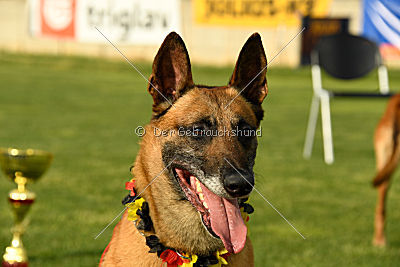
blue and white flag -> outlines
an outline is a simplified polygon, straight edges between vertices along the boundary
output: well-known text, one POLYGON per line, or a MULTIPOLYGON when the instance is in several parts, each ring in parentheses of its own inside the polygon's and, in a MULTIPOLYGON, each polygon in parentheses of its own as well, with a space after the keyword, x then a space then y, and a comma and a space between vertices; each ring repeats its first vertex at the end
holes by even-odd
MULTIPOLYGON (((382 52, 390 50, 396 50, 398 54, 400 50, 400 1, 396 0, 363 0, 363 33, 362 35, 371 40, 376 42, 380 47, 382 52)), ((382 54, 385 58, 385 53, 382 54)))

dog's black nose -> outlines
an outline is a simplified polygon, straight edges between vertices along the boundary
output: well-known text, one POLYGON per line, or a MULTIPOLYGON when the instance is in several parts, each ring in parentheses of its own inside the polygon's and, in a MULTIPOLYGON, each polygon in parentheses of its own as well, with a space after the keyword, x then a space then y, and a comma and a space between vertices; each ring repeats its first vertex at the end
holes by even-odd
POLYGON ((254 185, 254 175, 251 173, 244 171, 240 171, 240 175, 238 172, 235 171, 224 176, 224 182, 223 180, 225 190, 233 197, 240 197, 248 195, 252 190, 254 185))

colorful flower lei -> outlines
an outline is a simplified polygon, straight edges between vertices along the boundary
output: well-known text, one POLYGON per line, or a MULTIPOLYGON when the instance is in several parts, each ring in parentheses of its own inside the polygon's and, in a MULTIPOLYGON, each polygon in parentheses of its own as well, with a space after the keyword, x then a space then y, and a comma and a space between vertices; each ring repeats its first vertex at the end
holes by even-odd
MULTIPOLYGON (((194 254, 179 253, 179 252, 172 248, 165 247, 161 242, 160 244, 158 237, 154 235, 146 236, 146 244, 150 249, 149 253, 156 253, 163 263, 167 263, 167 267, 201 267, 205 266, 218 267, 228 264, 227 259, 230 254, 225 248, 215 252, 215 255, 203 256, 198 256, 194 254)), ((152 222, 149 214, 148 205, 142 197, 136 196, 135 187, 135 180, 132 179, 125 184, 125 188, 130 191, 130 194, 124 198, 122 202, 127 209, 128 215, 128 220, 135 222, 136 226, 139 230, 148 231, 152 229, 152 222)), ((239 203, 242 217, 246 225, 249 220, 248 214, 251 214, 254 210, 252 206, 248 204, 248 200, 239 203)))

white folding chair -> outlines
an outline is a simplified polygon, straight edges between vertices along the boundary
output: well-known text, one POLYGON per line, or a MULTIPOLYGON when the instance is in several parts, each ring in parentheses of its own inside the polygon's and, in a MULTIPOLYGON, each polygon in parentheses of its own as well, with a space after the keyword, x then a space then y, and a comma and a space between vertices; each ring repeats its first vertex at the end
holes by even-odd
POLYGON ((311 66, 313 93, 303 152, 304 159, 311 157, 317 122, 319 114, 319 109, 321 109, 322 133, 323 139, 324 159, 327 164, 332 164, 334 161, 334 153, 332 133, 330 103, 330 99, 334 97, 387 97, 393 95, 389 89, 388 74, 387 69, 382 63, 381 57, 378 48, 376 44, 362 37, 343 33, 339 34, 322 37, 311 55, 311 66), (379 92, 369 91, 358 92, 344 91, 339 92, 322 88, 322 83, 321 68, 327 73, 332 76, 339 79, 346 80, 359 78, 365 76, 374 69, 378 69, 379 92))

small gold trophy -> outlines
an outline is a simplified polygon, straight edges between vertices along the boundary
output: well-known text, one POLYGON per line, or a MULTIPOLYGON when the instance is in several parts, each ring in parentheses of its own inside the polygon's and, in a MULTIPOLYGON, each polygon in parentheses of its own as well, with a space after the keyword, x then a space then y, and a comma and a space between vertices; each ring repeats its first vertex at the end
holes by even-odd
POLYGON ((26 184, 29 183, 36 182, 48 168, 53 157, 51 153, 32 149, 22 150, 12 148, 4 149, 0 148, 0 167, 7 177, 17 184, 17 189, 10 191, 8 197, 14 216, 14 227, 12 228, 13 238, 10 246, 7 247, 4 255, 2 266, 5 267, 24 267, 28 266, 28 260, 26 252, 23 246, 21 237, 24 232, 27 225, 26 215, 28 212, 35 199, 35 194, 26 189, 26 184))

